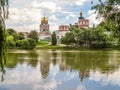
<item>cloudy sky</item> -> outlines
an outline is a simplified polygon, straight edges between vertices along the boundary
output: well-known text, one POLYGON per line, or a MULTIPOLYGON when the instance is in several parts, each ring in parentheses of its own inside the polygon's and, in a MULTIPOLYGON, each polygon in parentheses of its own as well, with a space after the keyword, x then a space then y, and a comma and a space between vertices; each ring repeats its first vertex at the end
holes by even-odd
MULTIPOLYGON (((91 0, 9 0, 10 7, 9 9, 10 15, 9 13, 9 18, 10 19, 6 20, 6 24, 7 28, 13 28, 17 31, 19 32, 35 30, 39 31, 39 27, 41 19, 44 15, 48 18, 50 26, 50 29, 51 31, 58 30, 58 26, 61 25, 66 24, 64 25, 74 24, 78 19, 80 11, 82 10, 84 14, 84 17, 90 20, 90 26, 92 26, 94 22, 94 24, 98 24, 100 22, 96 20, 96 13, 95 15, 94 10, 91 10, 91 0)), ((92 0, 94 1, 93 4, 94 6, 97 2, 97 0, 92 0)))

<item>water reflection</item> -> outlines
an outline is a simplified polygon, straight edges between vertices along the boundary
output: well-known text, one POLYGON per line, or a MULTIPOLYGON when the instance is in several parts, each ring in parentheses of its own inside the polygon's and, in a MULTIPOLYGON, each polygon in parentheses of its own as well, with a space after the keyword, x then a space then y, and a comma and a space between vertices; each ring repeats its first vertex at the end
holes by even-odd
MULTIPOLYGON (((119 75, 120 73, 120 52, 118 51, 69 51, 49 50, 39 50, 29 51, 19 50, 21 51, 15 50, 11 50, 13 51, 9 51, 8 55, 8 59, 6 64, 7 72, 5 76, 6 76, 3 86, 10 82, 10 79, 12 83, 14 82, 14 87, 16 84, 20 86, 22 82, 24 84, 28 83, 28 87, 25 87, 21 89, 23 90, 27 90, 24 88, 28 88, 29 87, 29 90, 35 90, 31 87, 29 86, 35 85, 34 88, 37 88, 37 90, 43 89, 48 90, 50 90, 50 88, 54 90, 65 90, 62 88, 66 88, 66 90, 82 90, 86 89, 89 90, 93 90, 92 86, 88 88, 86 84, 93 84, 96 88, 95 90, 102 90, 106 88, 110 87, 106 85, 106 87, 102 85, 99 84, 99 87, 91 81, 93 81, 103 83, 107 82, 108 84, 109 85, 109 82, 113 82, 111 84, 111 87, 116 89, 117 90, 119 90, 120 88, 120 78, 116 75, 119 75), (26 80, 26 83, 21 80, 21 77, 26 80), (14 79, 13 78, 17 79, 18 82, 14 81, 14 79), (81 87, 81 83, 84 83, 83 87, 82 85, 81 87), (46 85, 50 86, 48 87, 44 86, 46 85), (115 87, 114 84, 118 86, 115 87), (80 89, 80 88, 84 88, 85 89, 80 89), (38 86, 41 85, 43 86, 38 86)), ((111 90, 113 89, 108 89, 111 90)))
MULTIPOLYGON (((3 41, 0 41, 0 77, 1 77, 1 82, 3 82, 4 81, 4 76, 6 72, 6 70, 5 70, 5 64, 6 64, 6 53, 7 53, 6 50, 4 47, 6 46, 3 46, 3 43, 4 43, 3 41), (5 49, 5 50, 4 50, 5 49)), ((0 30, 1 31, 1 30, 0 30)), ((2 37, 1 38, 2 38, 2 37)))

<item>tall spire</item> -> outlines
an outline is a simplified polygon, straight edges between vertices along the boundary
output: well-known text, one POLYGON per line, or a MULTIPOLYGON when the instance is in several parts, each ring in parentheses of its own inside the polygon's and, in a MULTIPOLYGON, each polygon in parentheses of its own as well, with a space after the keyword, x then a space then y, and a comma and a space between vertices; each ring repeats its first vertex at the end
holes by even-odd
POLYGON ((82 10, 81 8, 80 15, 79 19, 84 19, 82 10))
POLYGON ((83 17, 83 12, 81 10, 80 15, 80 17, 83 17))

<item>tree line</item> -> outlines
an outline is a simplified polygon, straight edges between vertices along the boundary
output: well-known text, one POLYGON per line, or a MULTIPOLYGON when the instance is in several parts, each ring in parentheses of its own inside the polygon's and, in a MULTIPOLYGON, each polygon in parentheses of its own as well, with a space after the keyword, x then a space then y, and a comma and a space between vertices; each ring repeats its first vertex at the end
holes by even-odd
POLYGON ((36 45, 38 41, 38 32, 34 30, 32 31, 28 34, 28 38, 25 38, 24 34, 22 32, 18 33, 13 29, 8 29, 6 30, 7 36, 7 47, 10 49, 14 48, 27 49, 31 49, 35 48, 36 45))
POLYGON ((109 31, 104 27, 100 25, 99 26, 92 28, 78 28, 77 26, 73 26, 71 27, 71 31, 65 34, 65 36, 61 38, 61 43, 64 44, 68 45, 69 46, 81 46, 85 47, 100 48, 104 48, 115 47, 119 46, 118 38, 114 37, 113 33, 110 31, 109 31))

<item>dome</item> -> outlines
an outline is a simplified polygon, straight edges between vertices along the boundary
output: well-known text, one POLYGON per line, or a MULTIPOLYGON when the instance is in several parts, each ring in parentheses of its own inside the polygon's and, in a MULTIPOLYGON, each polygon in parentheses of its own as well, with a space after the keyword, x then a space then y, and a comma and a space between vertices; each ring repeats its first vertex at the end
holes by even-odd
POLYGON ((80 15, 79 19, 84 19, 82 10, 80 13, 80 15))
POLYGON ((48 24, 48 19, 44 16, 41 20, 41 24, 48 24))

